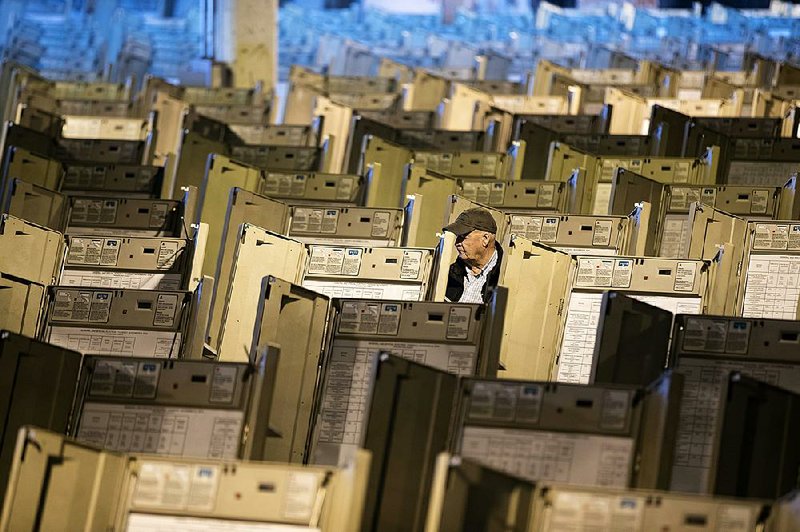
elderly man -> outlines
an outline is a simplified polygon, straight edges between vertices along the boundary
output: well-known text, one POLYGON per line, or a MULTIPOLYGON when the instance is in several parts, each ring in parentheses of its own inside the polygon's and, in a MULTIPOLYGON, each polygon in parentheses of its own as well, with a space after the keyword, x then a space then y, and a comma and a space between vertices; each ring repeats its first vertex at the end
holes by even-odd
POLYGON ((454 222, 443 229, 455 234, 458 259, 450 266, 445 296, 447 301, 467 303, 484 303, 489 289, 496 287, 499 279, 502 256, 502 249, 496 241, 497 226, 492 216, 486 209, 472 208, 461 213, 454 222))

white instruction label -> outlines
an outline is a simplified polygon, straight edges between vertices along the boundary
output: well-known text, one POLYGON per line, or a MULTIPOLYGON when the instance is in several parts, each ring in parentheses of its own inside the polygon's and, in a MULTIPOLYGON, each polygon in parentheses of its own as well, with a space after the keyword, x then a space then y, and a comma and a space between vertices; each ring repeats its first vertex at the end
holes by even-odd
POLYGON ((216 403, 229 404, 233 402, 238 376, 238 367, 234 366, 220 365, 215 365, 213 372, 209 401, 211 403, 216 403))
POLYGON ((159 252, 157 260, 157 269, 168 269, 172 268, 176 261, 181 250, 180 243, 176 241, 162 241, 159 248, 159 252))
POLYGON ((384 282, 352 282, 336 280, 319 280, 306 278, 302 281, 302 286, 331 298, 342 298, 375 299, 409 301, 422 301, 424 296, 421 284, 414 283, 384 282))
POLYGON ((634 446, 632 438, 601 436, 518 429, 508 429, 467 426, 464 430, 461 445, 461 453, 463 457, 475 460, 498 470, 533 481, 544 480, 589 486, 626 487, 630 477, 634 446))
POLYGON ((212 511, 215 506, 219 482, 219 466, 203 464, 192 465, 155 462, 143 462, 139 468, 132 500, 133 506, 138 509, 150 509, 191 511, 212 511))
POLYGON ((240 411, 196 408, 152 406, 86 402, 82 411, 76 438, 82 442, 92 444, 111 451, 151 453, 176 456, 236 459, 241 438, 244 414, 240 411))
POLYGON ((181 340, 181 333, 170 331, 154 331, 127 329, 100 329, 77 327, 51 326, 48 336, 48 342, 58 346, 78 351, 85 355, 104 355, 164 358, 177 358, 180 352, 181 340))
POLYGON ((611 220, 599 220, 595 221, 592 239, 592 246, 601 246, 606 247, 610 245, 613 226, 614 222, 611 220))
POLYGON ((319 246, 311 246, 311 255, 308 272, 309 275, 340 275, 357 276, 360 270, 361 263, 361 259, 363 251, 361 248, 346 248, 319 246))
POLYGON ((161 228, 166 222, 167 216, 170 211, 170 204, 158 202, 160 203, 153 203, 151 209, 148 226, 151 228, 161 228))
POLYGON ((752 250, 784 250, 788 249, 789 237, 789 226, 785 224, 756 224, 752 244, 752 250))
POLYGON ((403 251, 403 256, 401 264, 400 279, 417 279, 420 275, 423 253, 422 251, 403 251))
POLYGON ((144 273, 121 271, 91 271, 71 269, 65 269, 61 274, 60 285, 65 286, 125 289, 156 290, 181 290, 182 275, 178 273, 144 273))
POLYGON ((688 187, 672 186, 670 189, 669 211, 684 211, 688 214, 689 206, 693 203, 701 200, 701 189, 694 187, 688 187))
POLYGON ((743 305, 743 316, 753 318, 796 319, 798 303, 800 296, 800 255, 787 255, 761 254, 753 253, 750 257, 746 274, 745 289, 743 305))
POLYGON ((673 289, 676 291, 685 292, 690 292, 694 289, 698 263, 694 262, 678 262, 677 264, 673 289))
POLYGON ((244 521, 237 521, 226 519, 198 518, 194 517, 178 517, 174 516, 137 513, 131 513, 128 518, 128 527, 126 532, 168 532, 172 531, 191 532, 320 532, 320 528, 303 526, 244 521))
POLYGON ((94 396, 134 398, 144 398, 153 399, 156 395, 161 366, 159 362, 134 362, 98 359, 93 368, 91 379, 89 395, 94 396))
POLYGON ((104 225, 115 224, 118 205, 118 200, 110 199, 80 198, 75 198, 70 215, 70 225, 74 226, 82 224, 93 225, 104 225))
POLYGON ((469 307, 451 307, 448 316, 446 338, 449 339, 457 339, 464 340, 468 338, 469 329, 472 315, 472 309, 469 307))
POLYGON ((263 191, 264 195, 282 197, 301 197, 305 196, 307 179, 305 175, 273 174, 268 174, 265 181, 263 191))
POLYGON ((630 259, 616 259, 614 265, 614 269, 612 277, 612 282, 611 284, 612 288, 630 288, 632 278, 633 266, 633 261, 630 259))
POLYGON ((592 258, 578 257, 578 267, 575 286, 580 287, 611 287, 615 260, 611 259, 592 258))
POLYGON ((571 492, 568 487, 556 491, 549 508, 550 516, 550 530, 572 530, 577 531, 592 530, 637 531, 642 529, 646 505, 645 498, 641 496, 621 495, 607 495, 600 493, 582 493, 577 491, 571 492))
POLYGON ((53 321, 96 323, 106 323, 110 315, 110 309, 113 299, 113 293, 104 291, 88 291, 56 290, 51 317, 53 321))
POLYGON ((505 421, 528 424, 537 424, 541 415, 542 399, 544 392, 541 386, 530 383, 512 383, 477 381, 471 391, 468 411, 467 415, 469 420, 482 420, 505 421))
POLYGON ((170 327, 174 326, 178 308, 178 294, 158 294, 153 323, 154 326, 163 327, 170 327))
POLYGON ((542 227, 543 221, 543 217, 537 216, 513 215, 511 217, 511 227, 510 231, 512 235, 518 235, 535 242, 541 242, 542 227))
POLYGON ((744 320, 729 320, 698 317, 687 319, 685 325, 682 349, 689 352, 700 352, 723 353, 744 355, 748 352, 751 327, 750 321, 744 320))
POLYGON ((542 222, 540 242, 545 243, 553 243, 557 241, 559 222, 559 217, 545 217, 542 222))
POLYGON ((67 264, 96 265, 100 264, 102 250, 104 239, 71 238, 69 241, 69 249, 66 261, 67 264))
POLYGON ((340 180, 336 190, 336 199, 340 201, 350 201, 353 197, 353 192, 355 188, 355 180, 349 176, 345 178, 340 178, 340 180))
POLYGON ((756 189, 751 192, 750 196, 751 200, 750 211, 751 214, 766 214, 771 191, 760 189, 756 189))
POLYGON ((373 214, 371 233, 371 237, 388 237, 390 228, 391 213, 382 211, 378 211, 373 214))
POLYGON ((317 475, 309 472, 289 472, 288 477, 282 514, 284 519, 291 520, 309 521, 312 515, 318 493, 319 479, 317 475))

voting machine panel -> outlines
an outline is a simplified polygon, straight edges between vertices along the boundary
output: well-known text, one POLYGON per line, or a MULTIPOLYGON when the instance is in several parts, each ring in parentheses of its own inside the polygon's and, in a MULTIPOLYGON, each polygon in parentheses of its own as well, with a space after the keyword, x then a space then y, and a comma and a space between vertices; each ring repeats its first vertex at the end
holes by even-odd
POLYGON ((122 198, 71 196, 69 200, 69 216, 67 224, 67 232, 72 235, 103 235, 159 237, 180 237, 186 233, 185 224, 188 228, 188 222, 184 220, 184 205, 182 201, 135 198, 122 198))
POLYGON ((433 250, 421 248, 395 248, 311 245, 308 248, 309 259, 302 281, 303 286, 333 298, 359 298, 416 301, 423 301, 427 295, 434 258, 433 250))
POLYGON ((67 236, 67 253, 59 284, 65 286, 98 287, 127 289, 181 290, 188 286, 192 257, 192 240, 170 238, 67 236))
POLYGON ((26 426, 19 430, 10 473, 8 477, 8 491, 0 516, 0 528, 7 530, 65 530, 114 529, 128 459, 123 454, 103 451, 96 447, 78 442, 59 433, 36 427, 26 426))
POLYGON ((12 179, 21 179, 32 184, 53 190, 60 190, 64 176, 64 167, 60 162, 45 155, 36 153, 17 146, 8 146, 5 158, 1 182, 5 183, 12 179))
POLYGON ((223 459, 237 458, 260 459, 266 429, 262 418, 267 413, 270 397, 264 391, 266 359, 278 355, 270 353, 253 366, 242 363, 209 363, 205 361, 173 360, 159 360, 137 357, 85 356, 73 417, 71 432, 79 441, 112 451, 223 459))
POLYGON ((322 149, 317 147, 297 146, 244 145, 242 146, 232 146, 230 152, 231 158, 266 170, 297 172, 314 172, 320 170, 320 166, 324 153, 322 149))
POLYGON ((595 365, 594 355, 603 294, 606 290, 622 291, 636 299, 676 314, 699 314, 703 312, 708 281, 708 264, 700 260, 683 260, 652 258, 577 256, 573 262, 573 272, 566 317, 564 321, 560 353, 551 377, 559 382, 585 384, 589 382, 595 365))
POLYGON ((414 162, 439 173, 455 177, 470 178, 511 179, 510 173, 513 166, 513 160, 509 155, 501 153, 467 152, 448 152, 414 151, 414 162))
POLYGON ((491 371, 489 360, 482 360, 481 344, 487 321, 492 318, 480 304, 386 301, 356 299, 334 300, 326 359, 324 366, 311 443, 310 459, 313 463, 328 464, 338 463, 363 444, 365 428, 379 352, 385 352, 458 375, 473 375, 479 372, 491 371))
POLYGON ((724 401, 730 372, 737 372, 797 393, 800 389, 800 359, 798 355, 798 341, 800 329, 797 321, 709 316, 676 316, 670 360, 676 371, 684 376, 684 390, 681 404, 679 429, 672 474, 671 489, 690 492, 707 493, 713 492, 719 450, 724 401))
POLYGON ((260 193, 266 196, 292 204, 311 203, 328 203, 346 205, 358 205, 361 200, 361 178, 356 175, 344 174, 267 172, 260 193))
POLYGON ((318 205, 296 206, 291 207, 291 220, 288 227, 288 236, 308 244, 325 244, 375 247, 382 246, 398 246, 401 240, 404 220, 404 213, 402 209, 388 209, 357 207, 342 207, 318 205))
POLYGON ((138 531, 170 529, 191 531, 232 529, 256 532, 288 531, 307 532, 359 532, 370 456, 362 451, 352 463, 340 468, 331 468, 285 464, 191 459, 187 458, 144 456, 130 458, 124 485, 121 516, 117 524, 119 530, 138 531))
POLYGON ((62 264, 64 250, 63 237, 62 233, 34 224, 7 214, 1 214, 0 219, 0 249, 14 251, 0 254, 0 273, 44 286, 52 284, 57 276, 62 264))
POLYGON ((67 163, 61 191, 68 195, 106 195, 117 197, 122 194, 129 198, 134 197, 158 197, 164 176, 164 168, 153 166, 141 166, 134 164, 110 164, 67 163))
POLYGON ((515 214, 510 214, 511 224, 510 233, 521 236, 529 240, 542 243, 569 254, 614 255, 623 255, 627 253, 632 225, 630 218, 619 216, 549 215, 515 214))
MULTIPOLYGON (((232 264, 227 282, 227 291, 216 290, 212 304, 213 314, 210 324, 211 328, 220 327, 217 336, 217 359, 240 362, 255 359, 255 353, 251 353, 254 327, 259 300, 259 291, 254 287, 260 287, 263 278, 270 275, 295 283, 300 283, 308 258, 308 252, 302 243, 244 222, 239 228, 232 264)), ((213 339, 214 329, 210 329, 209 336, 213 339)))
POLYGON ((637 436, 643 406, 636 388, 608 386, 582 386, 523 381, 467 379, 462 381, 452 449, 455 453, 506 473, 534 481, 554 481, 587 486, 610 486, 625 488, 631 483, 636 456, 637 436))
POLYGON ((56 144, 55 157, 68 163, 75 161, 88 162, 104 164, 144 165, 151 164, 152 154, 152 147, 149 141, 81 138, 74 138, 70 139, 60 138, 56 144))
POLYGON ((234 187, 229 190, 227 209, 224 220, 219 244, 219 255, 216 259, 216 266, 214 272, 214 292, 206 342, 213 348, 217 347, 219 331, 233 268, 235 263, 237 247, 240 242, 240 229, 243 224, 248 224, 276 234, 282 234, 287 226, 289 218, 289 208, 286 204, 238 187, 234 187))
POLYGON ((479 179, 459 179, 460 189, 458 194, 472 201, 497 208, 509 212, 541 211, 564 212, 566 195, 564 183, 556 182, 508 181, 479 179))
POLYGON ((14 217, 64 233, 69 208, 67 197, 55 191, 32 184, 21 179, 13 179, 7 181, 3 203, 0 207, 0 211, 7 213, 14 217))
POLYGON ((763 501, 717 497, 702 497, 671 492, 638 490, 625 490, 608 487, 587 488, 589 487, 546 484, 538 487, 531 512, 534 518, 530 530, 546 532, 568 529, 582 530, 596 527, 603 530, 613 530, 623 523, 627 530, 634 532, 644 532, 654 530, 675 530, 688 529, 706 532, 725 530, 741 532, 756 530, 762 525, 769 510, 763 501))
POLYGON ((740 302, 738 306, 743 317, 758 318, 796 319, 798 304, 800 297, 800 223, 787 221, 749 223, 745 251, 744 261, 742 266, 744 290, 740 292, 740 302))
POLYGON ((414 246, 435 247, 440 240, 437 235, 441 232, 447 212, 450 197, 457 193, 458 185, 457 181, 451 177, 432 171, 417 163, 413 163, 407 166, 403 181, 402 196, 407 202, 413 197, 411 204, 411 214, 406 216, 406 221, 416 226, 409 225, 407 236, 407 245, 414 246))
POLYGON ((51 345, 4 330, 0 330, 0 416, 4 421, 0 434, 0 478, 5 479, 0 485, 0 500, 6 488, 5 480, 9 477, 18 430, 24 425, 35 425, 62 433, 66 431, 81 364, 80 353, 51 345))
POLYGON ((627 215, 636 209, 643 210, 644 204, 649 204, 649 215, 639 220, 638 226, 640 234, 636 240, 643 239, 643 256, 657 256, 657 237, 660 233, 661 223, 661 213, 664 190, 663 184, 623 168, 616 168, 612 179, 611 194, 609 202, 609 214, 618 215, 627 215))
POLYGON ((190 313, 191 292, 177 291, 55 287, 49 287, 48 304, 43 338, 50 343, 86 354, 111 354, 119 356, 133 356, 163 358, 179 358, 184 334, 184 329, 190 313))
POLYGON ((272 403, 268 418, 269 432, 266 437, 263 455, 264 460, 297 463, 307 462, 306 447, 312 420, 311 415, 325 338, 330 299, 325 296, 269 275, 262 280, 251 353, 258 353, 271 343, 280 347, 280 354, 273 383, 272 403))

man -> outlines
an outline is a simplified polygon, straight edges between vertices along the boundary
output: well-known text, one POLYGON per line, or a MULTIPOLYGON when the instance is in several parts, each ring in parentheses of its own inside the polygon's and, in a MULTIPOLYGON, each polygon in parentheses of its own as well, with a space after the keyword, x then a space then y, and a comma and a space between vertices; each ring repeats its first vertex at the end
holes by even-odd
POLYGON ((455 234, 458 259, 450 266, 445 296, 447 301, 466 303, 484 303, 489 289, 496 287, 499 280, 502 249, 496 241, 497 226, 492 216, 486 209, 472 208, 460 213, 455 222, 442 229, 455 234))

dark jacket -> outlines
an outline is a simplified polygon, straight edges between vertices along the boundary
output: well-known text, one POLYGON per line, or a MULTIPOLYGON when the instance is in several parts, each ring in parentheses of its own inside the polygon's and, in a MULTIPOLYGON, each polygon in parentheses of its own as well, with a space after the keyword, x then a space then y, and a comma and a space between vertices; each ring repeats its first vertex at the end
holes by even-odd
MULTIPOLYGON (((467 265, 460 257, 449 267, 448 279, 445 296, 448 301, 453 302, 458 302, 464 290, 464 279, 467 274, 467 265)), ((484 304, 486 301, 486 296, 489 289, 496 287, 499 281, 501 263, 503 256, 503 251, 499 243, 495 242, 495 246, 497 253, 497 261, 492 270, 488 273, 487 280, 482 289, 482 297, 484 304)))

